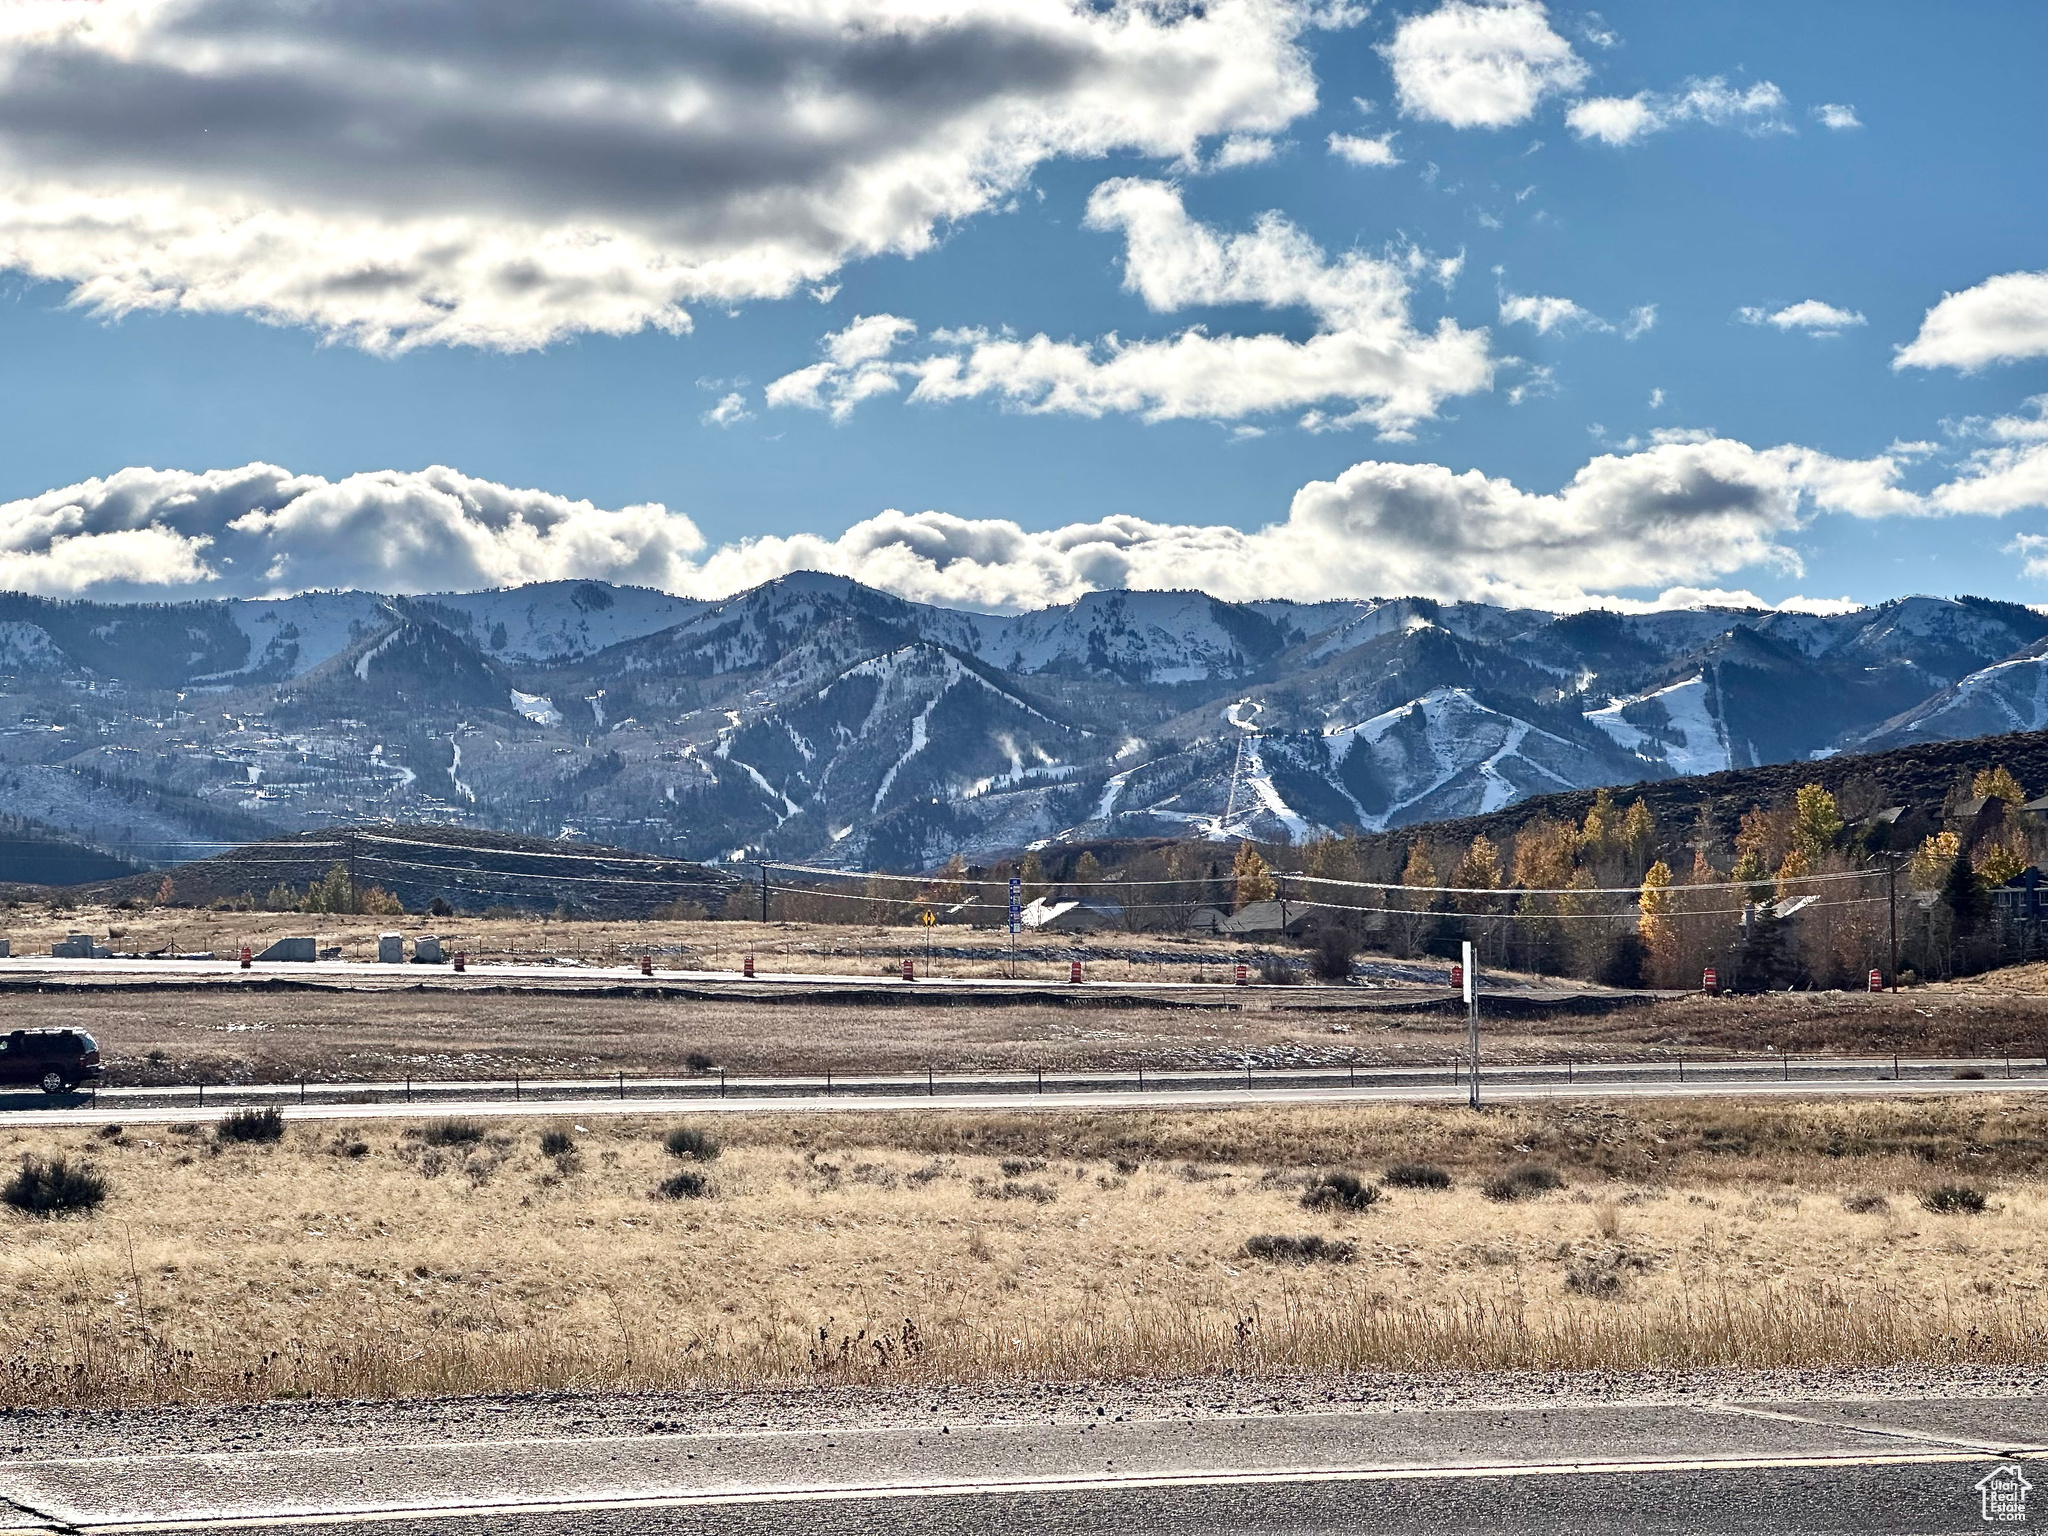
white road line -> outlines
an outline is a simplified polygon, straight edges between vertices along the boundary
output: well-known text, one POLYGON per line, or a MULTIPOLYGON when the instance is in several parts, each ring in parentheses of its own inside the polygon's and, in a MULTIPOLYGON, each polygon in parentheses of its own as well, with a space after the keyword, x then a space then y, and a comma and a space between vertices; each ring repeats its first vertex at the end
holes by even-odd
POLYGON ((1976 1450, 1986 1454, 2011 1458, 2037 1455, 2048 1450, 2048 1445, 1996 1441, 1975 1437, 1942 1434, 1894 1426, 1813 1417, 1779 1410, 1769 1410, 1722 1402, 1707 1405, 1706 1411, 1797 1424, 1803 1426, 1976 1450))
POLYGON ((1529 1478, 1871 1468, 1982 1462, 1990 1458, 1980 1452, 1928 1451, 1872 1455, 1818 1455, 1466 1465, 1313 1467, 1207 1471, 1130 1476, 1047 1477, 921 1485, 856 1485, 743 1489, 661 1495, 435 1505, 375 1506, 320 1512, 223 1514, 147 1520, 76 1520, 69 1529, 110 1534, 332 1526, 370 1521, 407 1522, 730 1506, 1009 1496, 1181 1489, 1469 1479, 1511 1480, 1529 1478))

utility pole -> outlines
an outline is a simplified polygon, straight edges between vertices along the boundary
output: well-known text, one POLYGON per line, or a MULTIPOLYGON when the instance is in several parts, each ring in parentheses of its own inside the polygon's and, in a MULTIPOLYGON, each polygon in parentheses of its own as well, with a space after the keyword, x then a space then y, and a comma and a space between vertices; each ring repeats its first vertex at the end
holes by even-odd
POLYGON ((770 892, 770 867, 764 859, 759 865, 760 879, 760 921, 765 925, 769 920, 770 892))
POLYGON ((1469 1079, 1469 1105, 1475 1109, 1480 1108, 1480 1065, 1478 991, 1476 981, 1478 952, 1470 940, 1462 942, 1463 968, 1462 977, 1468 1016, 1470 1066, 1469 1079))
POLYGON ((352 829, 344 833, 345 845, 347 856, 347 869, 349 909, 352 913, 361 911, 357 891, 356 846, 356 835, 352 829))
POLYGON ((1894 993, 1898 988, 1899 948, 1898 942, 1896 891, 1899 858, 1895 855, 1887 857, 1888 881, 1890 983, 1894 993))

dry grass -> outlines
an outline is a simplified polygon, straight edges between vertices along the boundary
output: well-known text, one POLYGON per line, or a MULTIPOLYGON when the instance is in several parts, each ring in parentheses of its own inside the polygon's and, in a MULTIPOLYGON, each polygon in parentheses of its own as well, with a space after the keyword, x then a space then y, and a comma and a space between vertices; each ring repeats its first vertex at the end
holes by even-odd
MULTIPOLYGON (((684 1073, 709 1062, 741 1073, 957 1070, 1203 1065, 1257 1059, 1448 1064, 1462 1049, 1463 1021, 1447 1015, 1376 1016, 1360 1010, 1310 1014, 1276 1007, 1272 998, 1220 988, 1214 1006, 1065 1006, 1063 993, 1048 1002, 991 1003, 883 997, 833 1004, 766 999, 653 999, 556 992, 471 992, 451 988, 265 992, 230 987, 170 990, 124 987, 10 993, 5 1004, 16 1027, 86 1027, 100 1041, 111 1084, 427 1078, 684 1073)), ((1552 1026, 1515 1024, 1488 1035, 1497 1059, 1554 1054, 1574 1020, 1552 1026)))
POLYGON ((220 1144, 205 1126, 107 1136, 27 1129, 6 1134, 0 1153, 84 1156, 108 1175, 113 1192, 99 1213, 53 1220, 0 1214, 0 1305, 11 1323, 0 1366, 0 1403, 22 1405, 895 1379, 965 1381, 1410 1367, 1646 1367, 2048 1359, 2048 1196, 2039 1173, 2040 1112, 2021 1100, 1977 1100, 1967 1124, 1945 1104, 1771 1105, 1747 1114, 1745 1152, 1710 1151, 1708 1112, 1681 1105, 1575 1127, 1564 1112, 1493 1113, 1395 1108, 1196 1115, 901 1117, 855 1124, 766 1117, 730 1123, 704 1199, 653 1198, 678 1165, 661 1144, 668 1122, 585 1122, 571 1150, 543 1155, 534 1123, 491 1122, 482 1141, 435 1146, 390 1124, 293 1126, 280 1146, 220 1144), (1304 1211, 1300 1196, 1315 1171, 1338 1163, 1371 1175, 1410 1151, 1453 1171, 1449 1191, 1391 1189, 1364 1213, 1304 1211), (1486 1201, 1477 1183, 1535 1150, 1558 1165, 1567 1189, 1507 1205, 1486 1201), (1301 1264, 1247 1259, 1247 1240, 1273 1232, 1355 1246, 1350 1262, 1301 1264), (1992 1196, 1983 1215, 1932 1213, 1917 1200, 1958 1166, 1992 1196), (1845 1210, 1849 1191, 1891 1191, 1885 1210, 1845 1210))
MULTIPOLYGON (((474 963, 559 961, 591 966, 631 966, 649 955, 657 971, 709 969, 740 973, 744 957, 752 955, 761 974, 899 975, 902 958, 912 958, 917 974, 944 977, 1000 977, 1013 973, 1007 958, 968 958, 964 951, 1004 950, 1006 931, 947 924, 932 928, 748 920, 559 920, 533 915, 502 917, 363 916, 228 911, 154 907, 127 912, 97 904, 59 910, 29 903, 0 914, 0 934, 12 939, 15 955, 48 954, 49 945, 73 932, 88 932, 119 951, 144 953, 163 948, 233 957, 245 944, 258 952, 279 936, 313 935, 351 961, 375 962, 380 932, 441 936, 448 950, 462 949, 474 963)), ((1109 932, 1094 936, 1019 936, 1019 949, 1056 949, 1057 958, 1016 961, 1013 972, 1019 979, 1066 980, 1069 950, 1088 959, 1088 975, 1102 980, 1205 980, 1225 986, 1233 942, 1171 934, 1109 932), (1113 958, 1108 952, 1132 947, 1170 958, 1137 962, 1113 958)))

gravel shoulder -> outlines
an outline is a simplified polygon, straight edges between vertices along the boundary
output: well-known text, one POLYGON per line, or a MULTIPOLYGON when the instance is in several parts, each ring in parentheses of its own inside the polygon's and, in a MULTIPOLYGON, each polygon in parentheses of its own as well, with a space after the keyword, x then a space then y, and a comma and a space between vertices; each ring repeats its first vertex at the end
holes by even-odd
POLYGON ((1989 1399, 2039 1400, 2048 1394, 2048 1368, 1951 1367, 1821 1371, 1383 1373, 1335 1378, 1232 1379, 1208 1377, 1116 1384, 1037 1384, 1015 1387, 883 1389, 836 1387, 747 1392, 701 1391, 679 1394, 528 1394, 389 1402, 288 1402, 118 1411, 0 1410, 0 1454, 33 1458, 266 1451, 565 1437, 576 1438, 1092 1421, 1200 1422, 1251 1417, 1670 1405, 1699 1406, 1716 1401, 1781 1404, 1989 1399))

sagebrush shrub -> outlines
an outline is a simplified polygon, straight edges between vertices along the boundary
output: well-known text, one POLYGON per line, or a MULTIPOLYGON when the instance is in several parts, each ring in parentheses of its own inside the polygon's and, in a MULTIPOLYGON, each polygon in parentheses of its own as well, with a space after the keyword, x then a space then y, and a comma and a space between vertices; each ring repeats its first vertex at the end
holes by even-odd
POLYGON ((1512 1201, 1533 1197, 1562 1188, 1564 1184, 1562 1176, 1554 1169, 1542 1164, 1525 1164, 1489 1179, 1482 1186, 1482 1192, 1487 1198, 1498 1201, 1512 1201))
POLYGON ((544 1156, 557 1157, 574 1152, 576 1145, 573 1135, 561 1129, 551 1129, 542 1132, 540 1138, 540 1151, 544 1156))
POLYGON ((1384 1183, 1397 1188, 1438 1190, 1450 1188, 1452 1181, 1450 1174, 1441 1168, 1428 1163, 1400 1163, 1388 1167, 1384 1174, 1384 1183))
POLYGON ((221 1119, 216 1129, 219 1140, 246 1143, 273 1143, 281 1140, 285 1127, 284 1116, 275 1106, 259 1109, 244 1109, 231 1112, 221 1119))
POLYGON ((706 1132, 690 1126, 678 1126, 670 1129, 663 1138, 663 1146, 671 1156, 702 1162, 714 1161, 722 1152, 722 1144, 706 1132))
POLYGON ((1844 1197, 1843 1204, 1845 1210, 1854 1214, 1880 1214, 1890 1211, 1888 1198, 1879 1192, 1865 1191, 1850 1194, 1844 1197))
POLYGON ((108 1192, 107 1180, 95 1170, 71 1163, 61 1155, 47 1158, 26 1155, 14 1175, 0 1189, 0 1201, 17 1210, 36 1216, 51 1216, 94 1209, 104 1202, 108 1192))
POLYGON ((1302 1207, 1313 1210, 1363 1211, 1381 1200, 1381 1192, 1376 1186, 1347 1171, 1328 1171, 1313 1177, 1301 1199, 1302 1207))
POLYGON ((1327 1239, 1317 1234, 1296 1236, 1273 1234, 1260 1234, 1247 1239, 1244 1246, 1246 1256, 1270 1261, 1303 1263, 1318 1262, 1347 1263, 1356 1257, 1356 1245, 1347 1241, 1327 1239))
POLYGON ((672 1200, 705 1198, 709 1191, 709 1184, 704 1175, 693 1170, 682 1170, 662 1180, 655 1188, 655 1197, 672 1200))
POLYGON ((1921 1203, 1930 1211, 1947 1214, 1981 1214, 1986 1207, 1987 1199, 1983 1191, 1970 1186, 1955 1184, 1945 1184, 1930 1188, 1921 1194, 1921 1203))
POLYGON ((421 1140, 429 1147, 452 1147, 478 1145, 484 1140, 486 1132, 482 1122, 460 1117, 452 1117, 428 1123, 420 1132, 421 1140))

